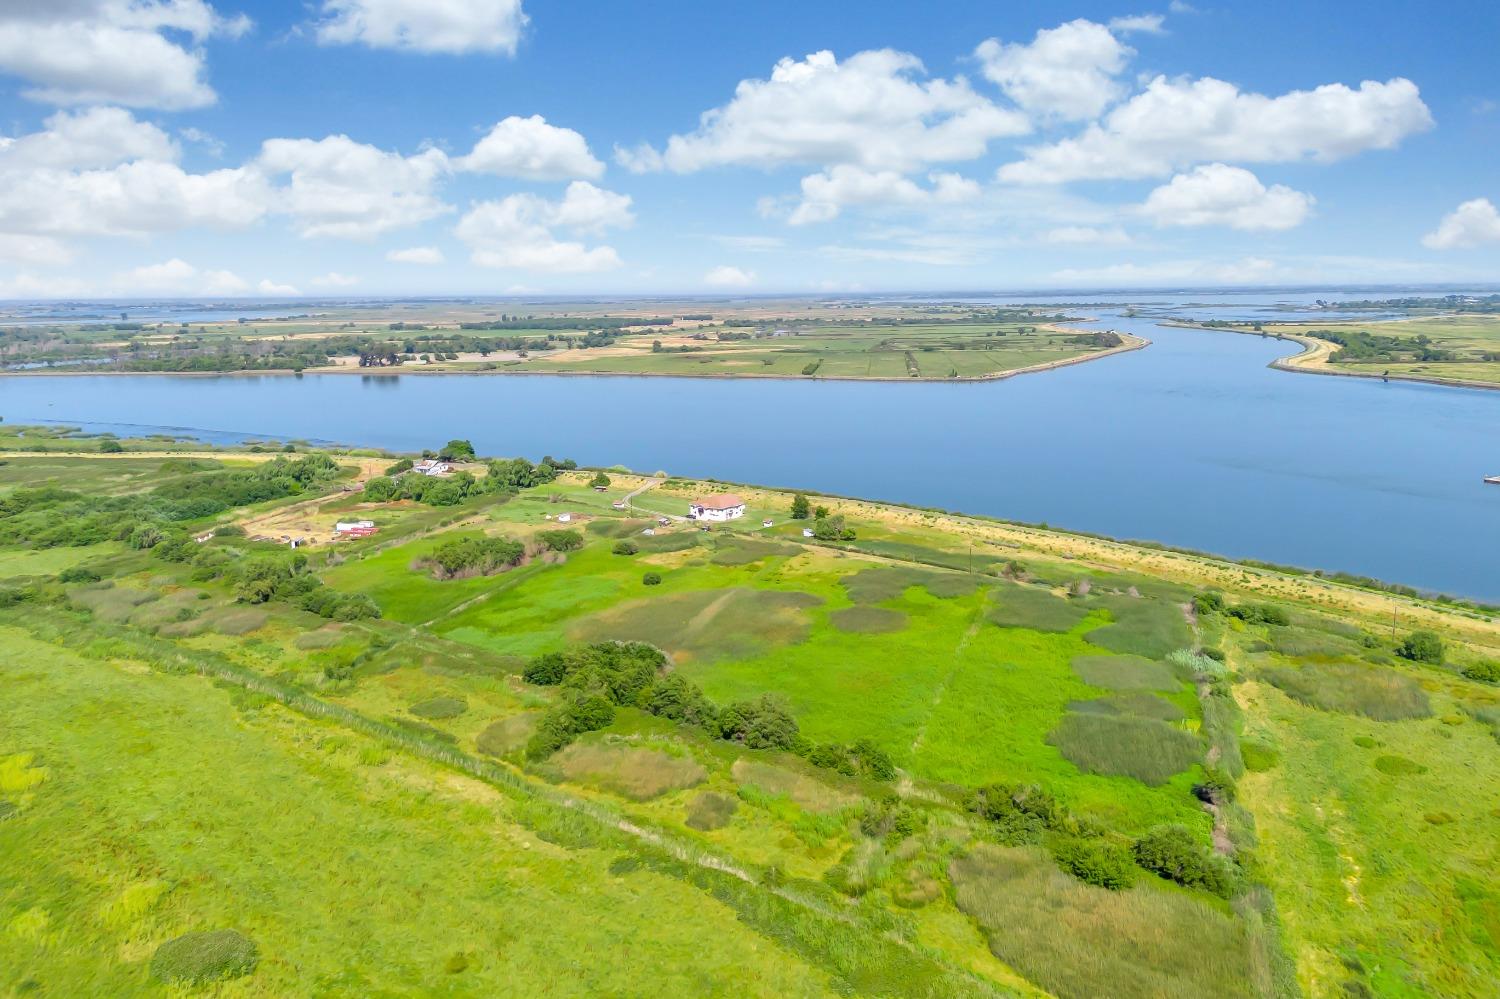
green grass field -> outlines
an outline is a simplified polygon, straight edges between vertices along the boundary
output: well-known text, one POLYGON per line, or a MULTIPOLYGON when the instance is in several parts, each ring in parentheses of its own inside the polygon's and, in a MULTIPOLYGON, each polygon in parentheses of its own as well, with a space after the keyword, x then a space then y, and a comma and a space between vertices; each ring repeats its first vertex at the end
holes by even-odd
MULTIPOLYGON (((281 599, 248 604, 229 579, 116 542, 73 548, 0 548, 0 857, 0 989, 9 994, 162 994, 152 972, 191 960, 193 941, 254 948, 253 968, 214 995, 395 994, 1043 996, 1483 996, 1500 971, 1500 690, 1458 674, 1460 665, 1496 657, 1500 634, 1472 618, 1448 622, 1450 666, 1400 664, 1385 618, 1336 617, 1311 604, 1288 604, 1293 623, 1268 627, 1189 607, 1195 587, 1127 565, 1049 555, 1040 532, 1026 551, 978 545, 924 513, 842 504, 857 537, 834 546, 806 542, 782 495, 749 490, 750 516, 709 532, 650 520, 709 486, 675 481, 653 486, 624 514, 610 504, 640 480, 625 476, 598 494, 578 474, 514 496, 481 495, 453 509, 390 505, 391 531, 354 545, 311 551, 307 570, 335 592, 371 596, 382 616, 333 621, 281 599), (528 746, 572 694, 522 678, 530 657, 610 640, 648 641, 669 659, 654 681, 688 680, 718 707, 780 697, 803 740, 767 749, 649 712, 645 696, 618 702, 608 723, 544 757, 528 746), (1197 850, 1217 853, 1235 874, 1227 899, 1132 866, 1134 884, 1100 887, 1055 860, 1077 846, 1120 851, 1161 825, 1182 826, 1197 850), (423 560, 444 540, 485 535, 533 542, 564 510, 585 543, 495 575, 436 580, 423 560), (989 819, 972 807, 983 787, 1012 801, 1048 795, 1056 810, 989 819), (884 753, 895 776, 849 764, 852 745, 884 753), (61 583, 56 576, 76 564, 98 568, 105 580, 61 583)), ((50 458, 36 470, 85 490, 139 490, 100 460, 50 458)), ((205 563, 269 558, 278 547, 232 536, 204 546, 205 563)))
POLYGON ((1385 337, 1392 337, 1415 349, 1418 338, 1424 338, 1428 347, 1450 353, 1447 359, 1425 361, 1409 357, 1358 359, 1334 358, 1332 368, 1380 375, 1387 372, 1393 377, 1420 377, 1449 379, 1483 385, 1500 385, 1500 317, 1489 315, 1439 315, 1389 322, 1360 323, 1344 322, 1314 325, 1277 323, 1267 327, 1270 331, 1314 335, 1323 330, 1348 331, 1365 331, 1385 337))

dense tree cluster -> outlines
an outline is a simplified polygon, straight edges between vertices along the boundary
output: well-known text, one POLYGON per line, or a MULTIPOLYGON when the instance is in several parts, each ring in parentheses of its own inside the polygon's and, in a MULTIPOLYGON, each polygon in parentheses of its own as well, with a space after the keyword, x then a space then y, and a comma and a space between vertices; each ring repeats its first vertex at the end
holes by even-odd
MULTIPOLYGON (((386 469, 386 474, 369 479, 364 486, 364 499, 368 502, 387 502, 397 500, 410 500, 436 506, 451 506, 471 497, 486 494, 506 494, 555 481, 559 468, 577 467, 572 461, 554 463, 550 457, 535 465, 523 458, 490 460, 484 477, 477 477, 464 470, 445 476, 429 476, 416 473, 409 459, 403 459, 386 469)), ((464 439, 449 442, 440 454, 455 460, 472 460, 474 453, 473 445, 464 439)))
POLYGON ((524 546, 519 542, 505 538, 459 538, 440 543, 420 564, 429 568, 438 579, 448 579, 473 575, 490 575, 519 564, 526 553, 524 546))
POLYGON ((204 547, 185 535, 169 535, 139 546, 151 548, 154 556, 167 561, 194 565, 193 578, 198 581, 224 579, 233 585, 237 599, 244 603, 255 604, 277 601, 291 604, 322 617, 343 621, 380 617, 380 610, 370 597, 361 593, 346 593, 329 588, 309 570, 307 555, 298 549, 250 554, 231 553, 220 547, 204 547))

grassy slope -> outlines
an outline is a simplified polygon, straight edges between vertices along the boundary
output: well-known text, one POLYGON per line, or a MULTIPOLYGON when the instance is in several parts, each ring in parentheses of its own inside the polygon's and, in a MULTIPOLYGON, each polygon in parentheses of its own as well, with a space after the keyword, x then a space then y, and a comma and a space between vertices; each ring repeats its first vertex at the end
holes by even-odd
MULTIPOLYGON (((408 708, 436 696, 463 698, 463 714, 430 723, 469 753, 490 723, 532 717, 552 696, 513 677, 513 660, 625 622, 680 648, 679 666, 718 700, 783 691, 813 739, 875 738, 912 777, 911 802, 942 802, 948 784, 1036 780, 1119 834, 1174 820, 1207 832, 1208 819, 1188 794, 1195 767, 1159 786, 1079 772, 1048 740, 1073 703, 1108 694, 1081 681, 1074 658, 1115 650, 1154 657, 1188 639, 1178 603, 1184 590, 1109 571, 1112 566, 1207 568, 1196 560, 1079 540, 1061 561, 1034 547, 981 548, 981 569, 1021 554, 1038 582, 1022 589, 996 580, 940 598, 920 587, 859 598, 905 620, 894 632, 849 633, 832 622, 856 597, 841 580, 881 560, 812 548, 792 556, 718 530, 689 550, 619 557, 607 532, 585 531, 591 544, 566 562, 487 579, 439 583, 409 567, 434 538, 345 549, 374 552, 324 574, 333 584, 379 593, 390 620, 340 627, 280 606, 249 610, 144 553, 111 557, 124 577, 111 589, 74 588, 101 616, 137 628, 183 629, 182 645, 213 651, 262 674, 300 683, 369 717, 413 719, 408 708), (374 643, 383 645, 350 686, 326 685, 322 665, 374 643), (995 624, 996 602, 1040 623, 1054 604, 1080 611, 1039 630, 995 624), (1097 590, 1085 601, 1047 594, 1083 577, 1097 590), (806 607, 757 602, 742 595, 809 594, 806 607), (170 623, 181 606, 204 612, 192 622, 170 623), (645 569, 663 572, 663 586, 641 586, 645 569), (1131 584, 1140 598, 1108 595, 1131 584), (436 619, 431 633, 407 625, 436 619)), ((67 924, 45 982, 84 982, 99 974, 137 974, 155 942, 228 913, 228 898, 264 902, 250 928, 270 958, 297 950, 270 918, 287 906, 274 877, 221 858, 256 857, 291 886, 353 909, 356 891, 384 900, 416 884, 445 886, 437 933, 393 937, 396 901, 378 904, 347 943, 313 932, 313 951, 386 941, 370 981, 416 983, 463 948, 472 969, 440 983, 464 991, 510 959, 465 935, 470 921, 493 926, 496 899, 451 873, 494 862, 501 871, 556 855, 589 891, 608 893, 617 884, 597 850, 558 855, 508 819, 507 805, 480 786, 401 755, 371 767, 383 754, 360 737, 270 708, 237 715, 222 694, 196 679, 174 679, 60 653, 4 635, 29 654, 12 665, 35 692, 0 738, 0 755, 34 751, 53 779, 28 793, 21 821, 0 822, 0 850, 21 843, 39 874, 0 882, 0 924, 34 936, 67 924), (164 845, 197 830, 205 795, 226 826, 193 860, 203 881, 179 878, 123 930, 89 915, 131 878, 168 880, 164 845), (89 835, 124 845, 123 861, 94 881, 68 882, 45 838, 6 840, 48 812, 53 804, 90 817, 89 835), (333 842, 370 861, 349 886, 327 887, 288 859, 328 851, 328 829, 355 829, 333 842), (198 754, 205 733, 239 779, 220 789, 198 754), (269 825, 263 814, 307 814, 320 816, 307 830, 269 825), (272 806, 256 814, 239 793, 272 806), (515 860, 517 836, 534 846, 515 860)), ((1280 763, 1240 784, 1258 831, 1257 857, 1276 894, 1304 988, 1332 996, 1354 979, 1381 994, 1475 994, 1496 968, 1495 738, 1464 710, 1494 710, 1492 689, 1429 671, 1434 718, 1384 724, 1301 706, 1257 679, 1263 638, 1282 665, 1361 653, 1358 625, 1375 620, 1344 612, 1351 625, 1244 631, 1208 620, 1206 631, 1253 680, 1237 687, 1251 737, 1278 750, 1280 763), (1371 768, 1381 755, 1401 755, 1428 771, 1398 778, 1371 768), (1356 864, 1362 896, 1349 904, 1344 879, 1356 864), (1371 733, 1387 744, 1367 751, 1352 740, 1371 733), (1450 812, 1455 822, 1428 823, 1426 813, 1450 812)), ((852 863, 871 884, 860 906, 988 979, 1025 991, 1013 967, 1062 996, 1097 994, 1127 968, 1177 961, 1168 935, 1137 937, 1140 912, 1169 912, 1184 925, 1216 925, 1227 907, 1198 893, 1134 894, 1129 905, 1067 880, 1046 889, 1083 922, 1057 922, 1035 903, 1043 873, 949 864, 972 850, 973 826, 938 807, 925 832, 888 847, 858 835, 856 816, 886 792, 771 754, 754 754, 627 710, 607 732, 583 740, 589 762, 538 771, 575 794, 626 808, 633 819, 699 837, 741 861, 840 884, 852 863), (694 834, 684 825, 693 798, 706 790, 739 803, 725 828, 694 834), (1086 922, 1105 971, 1063 975, 1086 922), (986 921, 1019 919, 1037 951, 1021 957, 986 921), (892 900, 929 878, 938 895, 907 910, 892 900), (948 885, 962 887, 973 904, 960 911, 948 885)), ((723 961, 761 974, 747 989, 796 993, 826 980, 681 883, 638 869, 620 891, 645 893, 638 907, 617 903, 618 924, 518 894, 500 925, 545 925, 566 938, 553 945, 517 930, 526 959, 547 968, 565 952, 623 953, 625 926, 659 924, 663 905, 722 936, 723 961)), ((966 538, 944 520, 849 503, 864 544, 880 552, 966 566, 966 538)), ((474 513, 490 532, 524 536, 562 507, 611 518, 608 501, 633 482, 624 476, 608 495, 560 483, 561 507, 536 494, 474 513)), ((1248 915, 1217 936, 1267 979, 1248 915)), ((1331 601, 1327 587, 1236 571, 1236 583, 1331 601)), ((798 524, 780 522, 787 498, 749 489, 756 526, 762 510, 779 520, 771 535, 800 541, 798 524)), ((270 963, 247 984, 250 991, 306 991, 270 963)), ((1189 687, 1164 692, 1186 717, 1170 724, 1193 733, 1201 717, 1189 687)), ((701 946, 658 925, 646 934, 656 956, 701 946)), ((676 513, 687 485, 642 495, 640 503, 676 513)), ((628 979, 583 981, 555 971, 568 988, 629 989, 628 979)), ((1481 621, 1448 616, 1454 634, 1489 634, 1481 621)), ((54 553, 14 553, 0 564, 39 564, 54 553)), ((1051 543, 1050 537, 994 527, 995 536, 1051 543)), ((128 909, 153 887, 122 894, 128 909)))
POLYGON ((74 656, 6 629, 0 679, 7 692, 7 726, 0 753, 33 752, 48 778, 30 791, 20 817, 0 825, 0 928, 0 980, 8 991, 34 980, 54 994, 153 994, 146 968, 155 946, 180 932, 236 926, 259 942, 263 963, 236 995, 365 995, 403 982, 425 994, 634 994, 646 988, 668 994, 821 995, 827 978, 742 925, 709 897, 665 876, 638 871, 627 881, 609 874, 610 853, 556 848, 511 822, 506 801, 484 786, 410 759, 395 759, 363 739, 266 707, 237 714, 229 694, 196 677, 175 678, 74 656), (455 954, 466 955, 466 971, 447 973, 455 954))

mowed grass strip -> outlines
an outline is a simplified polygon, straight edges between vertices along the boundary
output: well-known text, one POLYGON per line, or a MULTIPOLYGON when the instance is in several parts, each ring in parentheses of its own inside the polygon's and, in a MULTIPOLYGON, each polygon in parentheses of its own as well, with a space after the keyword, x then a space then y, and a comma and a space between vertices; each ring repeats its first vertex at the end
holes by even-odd
POLYGON ((1183 892, 1167 890, 1146 882, 1124 892, 1089 886, 1062 872, 1044 851, 1033 848, 1010 849, 981 844, 948 867, 958 907, 976 921, 994 954, 1060 999, 1182 999, 1252 997, 1269 994, 1265 982, 1258 979, 1244 925, 1223 911, 1183 892))
POLYGON ((1084 636, 1090 643, 1117 653, 1159 659, 1178 649, 1190 646, 1193 637, 1182 608, 1168 601, 1122 597, 1106 599, 1103 603, 1114 619, 1112 623, 1089 632, 1084 636))
POLYGON ((1133 655, 1119 655, 1111 656, 1089 655, 1076 657, 1072 661, 1072 668, 1085 683, 1110 690, 1150 690, 1169 691, 1178 689, 1181 684, 1167 664, 1133 655))
POLYGON ((1319 663, 1295 667, 1275 667, 1263 671, 1264 678, 1296 700, 1319 709, 1364 716, 1381 722, 1428 717, 1432 713, 1428 695, 1415 680, 1393 669, 1344 663, 1319 663))
POLYGON ((989 613, 989 619, 1001 627, 1030 629, 1036 631, 1062 633, 1070 631, 1083 622, 1089 613, 1089 608, 1079 602, 1038 587, 1010 584, 997 589, 994 594, 994 606, 989 613))
POLYGON ((1173 776, 1185 771, 1202 759, 1202 744, 1191 734, 1164 722, 1149 718, 1091 713, 1071 713, 1066 715, 1048 738, 1069 761, 1086 773, 1131 777, 1153 786, 1161 785, 1173 776))
POLYGON ((646 801, 676 790, 692 787, 706 779, 707 771, 690 757, 676 756, 657 750, 604 743, 574 743, 555 755, 548 764, 569 781, 598 787, 634 801, 646 801))

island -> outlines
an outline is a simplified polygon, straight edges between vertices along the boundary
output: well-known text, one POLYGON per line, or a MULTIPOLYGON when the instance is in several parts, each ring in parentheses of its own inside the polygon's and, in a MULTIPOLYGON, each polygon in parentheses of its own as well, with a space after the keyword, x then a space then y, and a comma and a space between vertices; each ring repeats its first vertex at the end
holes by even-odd
POLYGON ((232 321, 114 321, 8 324, 0 316, 0 374, 129 373, 199 374, 253 372, 384 374, 429 373, 659 375, 686 377, 899 380, 986 380, 1086 361, 1146 346, 1145 338, 1089 325, 1091 320, 1051 309, 932 303, 789 299, 711 302, 654 301, 497 304, 493 302, 336 302, 310 312, 232 321))

